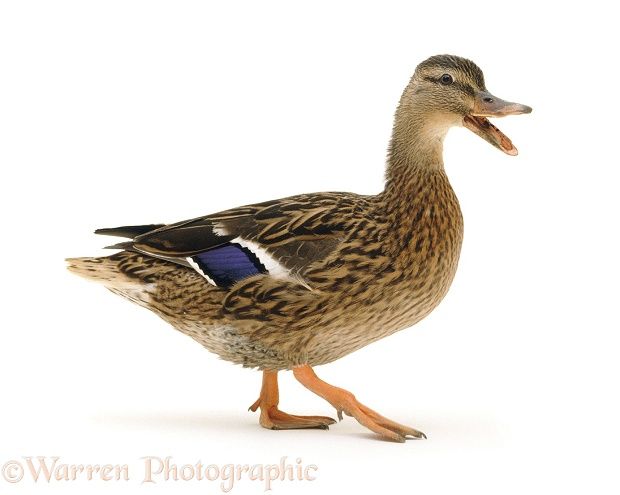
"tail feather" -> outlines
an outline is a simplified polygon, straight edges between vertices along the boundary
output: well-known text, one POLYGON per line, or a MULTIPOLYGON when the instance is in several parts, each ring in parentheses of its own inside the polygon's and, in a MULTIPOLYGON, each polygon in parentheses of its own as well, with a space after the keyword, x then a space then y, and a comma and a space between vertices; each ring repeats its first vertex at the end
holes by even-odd
POLYGON ((179 270, 179 265, 131 251, 122 251, 111 256, 101 257, 83 257, 66 259, 68 270, 84 278, 96 281, 108 286, 123 287, 139 285, 146 286, 155 282, 160 278, 179 270))
POLYGON ((66 259, 69 271, 89 280, 100 283, 110 290, 147 308, 151 300, 151 293, 155 289, 155 285, 147 281, 147 274, 138 272, 125 265, 132 262, 132 256, 137 256, 133 253, 123 252, 109 257, 94 257, 72 258, 66 259))
POLYGON ((66 259, 67 264, 67 269, 71 272, 84 278, 101 283, 107 286, 121 286, 126 284, 130 281, 129 277, 119 269, 119 265, 109 257, 82 257, 78 258, 70 258, 66 259))

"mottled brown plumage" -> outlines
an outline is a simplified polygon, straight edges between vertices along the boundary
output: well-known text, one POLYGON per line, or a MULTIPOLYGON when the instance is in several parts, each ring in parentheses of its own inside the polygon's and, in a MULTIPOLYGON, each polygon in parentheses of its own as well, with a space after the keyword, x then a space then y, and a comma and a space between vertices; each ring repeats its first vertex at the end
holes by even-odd
POLYGON ((329 418, 292 416, 277 410, 277 370, 294 369, 296 377, 306 386, 382 436, 400 441, 409 435, 424 436, 416 430, 394 423, 355 401, 351 394, 320 381, 309 367, 329 363, 372 342, 415 324, 431 312, 444 297, 456 272, 463 234, 463 222, 459 205, 443 168, 442 145, 445 134, 452 125, 465 125, 507 153, 516 155, 516 150, 497 128, 487 126, 486 116, 529 112, 528 108, 496 99, 487 94, 482 73, 471 61, 452 56, 436 56, 420 64, 404 92, 397 111, 389 152, 385 191, 373 197, 339 192, 306 194, 243 207, 167 226, 140 226, 106 230, 100 232, 132 237, 119 253, 103 258, 81 258, 69 260, 72 271, 103 283, 109 289, 149 309, 226 360, 265 371, 262 393, 252 409, 261 408, 261 425, 272 428, 327 427, 329 418), (239 241, 253 253, 247 255, 262 270, 228 285, 215 285, 208 275, 196 267, 197 255, 239 241))

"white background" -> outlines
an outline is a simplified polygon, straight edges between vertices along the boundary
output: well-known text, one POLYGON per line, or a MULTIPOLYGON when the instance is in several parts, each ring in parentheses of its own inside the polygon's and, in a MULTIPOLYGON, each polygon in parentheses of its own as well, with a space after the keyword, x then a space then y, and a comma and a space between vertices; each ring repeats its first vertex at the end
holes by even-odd
MULTIPOLYGON (((617 18, 602 1, 552 8, 543 3, 451 2, 311 3, 122 1, 2 2, 0 9, 0 143, 2 236, 0 274, 2 297, 0 464, 27 456, 61 456, 61 462, 130 464, 130 482, 64 482, 0 484, 1 493, 220 493, 216 483, 172 481, 142 486, 142 456, 171 456, 176 464, 276 463, 284 456, 319 466, 315 482, 280 482, 273 493, 410 493, 429 494, 618 493, 619 404, 618 239, 617 18), (94 228, 137 223, 170 222, 243 204, 304 192, 336 189, 373 194, 382 188, 384 159, 395 106, 416 64, 431 55, 448 52, 472 58, 484 70, 489 90, 503 98, 532 105, 534 113, 498 122, 520 150, 519 157, 506 156, 463 128, 450 131, 445 144, 445 166, 461 202, 467 228, 459 271, 448 296, 434 313, 418 325, 317 370, 323 379, 353 391, 360 400, 393 418, 424 430, 430 439, 397 444, 379 441, 349 417, 327 431, 270 432, 259 427, 257 415, 245 411, 259 393, 260 374, 223 362, 149 312, 66 272, 64 257, 99 254, 107 239, 91 235, 94 228)), ((333 409, 285 374, 281 378, 284 411, 333 415, 333 409)), ((231 493, 263 493, 262 483, 240 482, 231 493)))

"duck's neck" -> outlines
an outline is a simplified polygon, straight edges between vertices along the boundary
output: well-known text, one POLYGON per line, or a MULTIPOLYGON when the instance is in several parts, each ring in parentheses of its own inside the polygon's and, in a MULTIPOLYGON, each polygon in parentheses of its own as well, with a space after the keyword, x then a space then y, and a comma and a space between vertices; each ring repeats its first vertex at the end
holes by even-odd
POLYGON ((427 178, 434 175, 445 176, 443 160, 443 142, 448 126, 426 116, 410 112, 401 104, 397 110, 394 127, 388 154, 384 198, 388 201, 406 202, 419 192, 421 184, 427 178))
POLYGON ((384 241, 385 249, 397 254, 403 262, 415 265, 415 257, 450 254, 452 260, 457 259, 462 235, 462 218, 458 202, 444 170, 442 157, 444 137, 449 127, 428 119, 419 119, 411 118, 399 120, 398 112, 389 151, 385 189, 379 197, 382 211, 389 226, 388 233, 384 241))

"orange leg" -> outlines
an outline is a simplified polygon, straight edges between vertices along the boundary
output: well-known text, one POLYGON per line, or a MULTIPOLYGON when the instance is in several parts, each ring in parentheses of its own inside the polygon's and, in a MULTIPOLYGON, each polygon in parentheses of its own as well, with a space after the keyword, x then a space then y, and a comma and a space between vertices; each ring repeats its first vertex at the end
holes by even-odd
POLYGON ((336 408, 339 419, 342 419, 342 412, 355 418, 359 423, 385 438, 399 442, 404 442, 407 437, 427 438, 423 433, 415 429, 395 422, 382 416, 366 406, 357 401, 353 394, 343 389, 331 385, 319 379, 313 370, 308 364, 293 369, 296 379, 308 389, 326 400, 336 408))
POLYGON ((263 371, 263 377, 262 386, 259 398, 249 409, 254 412, 259 408, 261 409, 259 421, 261 425, 266 428, 275 430, 284 429, 302 429, 311 428, 328 429, 329 425, 337 422, 330 417, 318 416, 301 416, 288 414, 279 410, 277 406, 279 402, 279 395, 277 377, 277 371, 263 371))

